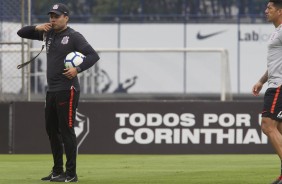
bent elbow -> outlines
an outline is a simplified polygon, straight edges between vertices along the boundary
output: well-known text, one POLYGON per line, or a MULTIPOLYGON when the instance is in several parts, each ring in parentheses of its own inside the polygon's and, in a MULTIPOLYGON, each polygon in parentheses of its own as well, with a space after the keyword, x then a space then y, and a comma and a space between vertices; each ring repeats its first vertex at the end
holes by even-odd
POLYGON ((22 37, 22 34, 21 30, 18 30, 17 33, 18 36, 22 37))

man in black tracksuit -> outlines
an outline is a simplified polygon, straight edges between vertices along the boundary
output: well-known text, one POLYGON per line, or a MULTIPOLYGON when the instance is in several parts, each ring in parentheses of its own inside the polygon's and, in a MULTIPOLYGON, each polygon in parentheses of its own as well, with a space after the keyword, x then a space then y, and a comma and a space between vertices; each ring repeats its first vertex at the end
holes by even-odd
POLYGON ((75 120, 76 109, 78 105, 80 88, 77 76, 77 74, 86 70, 95 64, 99 60, 99 56, 82 35, 66 25, 69 19, 69 10, 66 5, 59 3, 52 6, 52 7, 48 14, 50 15, 50 23, 47 23, 35 26, 27 26, 22 28, 17 32, 20 37, 36 40, 42 40, 46 41, 47 63, 47 78, 48 88, 46 97, 45 114, 46 130, 50 141, 54 164, 51 174, 41 179, 45 181, 66 182, 77 182, 78 180, 76 172, 76 164, 77 148, 76 137, 73 124, 75 120), (82 64, 76 67, 66 69, 64 66, 64 60, 67 54, 74 51, 80 52, 86 56, 82 64), (63 165, 63 150, 65 150, 67 160, 66 163, 66 172, 64 172, 63 165))

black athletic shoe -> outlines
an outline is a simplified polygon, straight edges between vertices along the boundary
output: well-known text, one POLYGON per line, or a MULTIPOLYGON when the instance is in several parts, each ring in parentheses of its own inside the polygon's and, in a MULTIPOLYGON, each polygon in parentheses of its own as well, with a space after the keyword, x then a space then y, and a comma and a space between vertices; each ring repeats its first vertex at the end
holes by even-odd
POLYGON ((270 184, 282 184, 282 176, 279 176, 275 181, 270 184))
POLYGON ((50 182, 65 182, 66 177, 65 173, 62 173, 56 177, 52 177, 50 180, 50 182))
POLYGON ((78 182, 78 178, 76 174, 75 176, 71 177, 72 176, 66 176, 65 182, 78 182))
POLYGON ((50 180, 58 177, 63 173, 57 174, 59 173, 55 173, 51 171, 51 173, 47 176, 40 179, 43 181, 50 181, 50 180))

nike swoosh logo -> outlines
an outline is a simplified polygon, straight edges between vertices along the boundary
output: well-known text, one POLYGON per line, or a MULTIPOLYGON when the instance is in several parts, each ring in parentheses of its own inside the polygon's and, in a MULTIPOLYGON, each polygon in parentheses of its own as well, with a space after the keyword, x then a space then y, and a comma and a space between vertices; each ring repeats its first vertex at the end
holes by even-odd
POLYGON ((201 40, 206 39, 208 38, 222 33, 226 31, 224 30, 222 31, 220 31, 209 34, 203 35, 200 33, 200 30, 197 34, 197 39, 201 40))
POLYGON ((53 179, 57 178, 61 175, 55 176, 53 176, 52 174, 51 179, 53 179))
POLYGON ((70 182, 74 180, 75 178, 74 176, 72 179, 68 180, 66 178, 65 182, 70 182))

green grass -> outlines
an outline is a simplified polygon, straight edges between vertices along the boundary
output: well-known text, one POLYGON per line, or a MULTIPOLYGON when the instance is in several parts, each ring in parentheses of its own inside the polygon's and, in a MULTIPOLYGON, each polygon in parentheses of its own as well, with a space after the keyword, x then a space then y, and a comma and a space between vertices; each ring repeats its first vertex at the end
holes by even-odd
MULTIPOLYGON (((280 168, 280 161, 276 155, 78 155, 78 166, 77 170, 79 179, 79 183, 86 184, 208 184, 260 184, 269 183, 278 176, 280 168)), ((0 155, 0 184, 36 184, 41 183, 40 178, 48 174, 52 166, 52 159, 51 155, 16 155, 0 155)))

